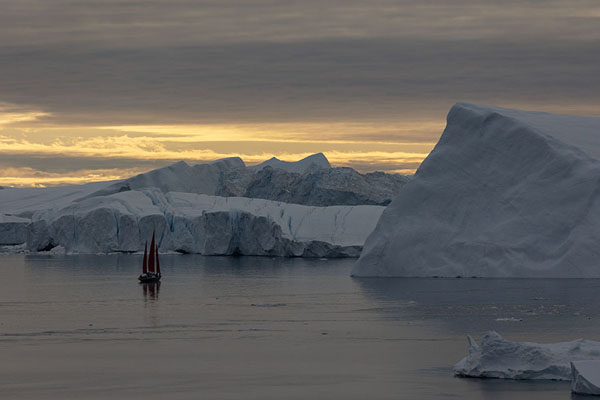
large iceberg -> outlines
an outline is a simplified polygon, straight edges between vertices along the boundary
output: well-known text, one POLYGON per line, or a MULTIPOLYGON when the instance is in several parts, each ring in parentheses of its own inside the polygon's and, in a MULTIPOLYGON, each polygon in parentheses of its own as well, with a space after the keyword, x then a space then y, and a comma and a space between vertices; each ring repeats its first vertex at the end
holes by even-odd
POLYGON ((527 342, 515 342, 504 339, 496 332, 490 331, 484 337, 479 346, 472 337, 468 336, 469 344, 469 350, 468 355, 454 366, 455 375, 470 377, 513 379, 534 379, 571 380, 571 362, 585 360, 600 360, 600 342, 584 340, 546 344, 527 342))
POLYGON ((376 228, 366 241, 363 251, 353 270, 353 276, 410 276, 549 277, 600 277, 599 251, 600 235, 600 118, 583 117, 514 110, 463 103, 457 103, 449 112, 445 131, 434 149, 418 169, 413 180, 406 184, 383 214, 376 228))
POLYGON ((323 154, 317 154, 294 163, 272 159, 253 167, 247 167, 240 158, 229 158, 192 166, 181 162, 120 181, 102 182, 84 185, 52 188, 2 189, 0 195, 0 245, 13 246, 21 252, 25 244, 29 251, 46 251, 59 247, 70 253, 134 252, 143 250, 145 241, 152 230, 157 231, 160 250, 213 255, 262 255, 316 257, 358 257, 367 236, 372 231, 384 208, 376 204, 386 204, 408 179, 399 175, 379 173, 361 174, 349 168, 332 168, 323 154), (289 191, 294 186, 300 190, 289 191), (292 196, 282 195, 292 191, 292 196))
POLYGON ((109 195, 126 191, 156 188, 164 193, 173 192, 183 192, 228 197, 245 197, 279 201, 297 204, 320 206, 343 205, 387 205, 409 179, 405 176, 380 172, 361 174, 350 168, 332 168, 324 155, 319 153, 295 162, 286 162, 273 158, 255 166, 247 167, 241 158, 229 158, 203 164, 189 165, 183 161, 107 185, 99 190, 81 197, 86 198, 109 195))
POLYGON ((190 193, 169 192, 165 194, 157 189, 145 189, 89 198, 58 209, 39 210, 34 213, 28 231, 27 246, 30 251, 48 250, 60 245, 70 253, 90 253, 133 252, 142 250, 150 232, 156 230, 160 250, 213 255, 261 255, 323 257, 357 257, 367 236, 374 227, 384 208, 377 206, 347 206, 313 207, 240 197, 221 197, 190 193))

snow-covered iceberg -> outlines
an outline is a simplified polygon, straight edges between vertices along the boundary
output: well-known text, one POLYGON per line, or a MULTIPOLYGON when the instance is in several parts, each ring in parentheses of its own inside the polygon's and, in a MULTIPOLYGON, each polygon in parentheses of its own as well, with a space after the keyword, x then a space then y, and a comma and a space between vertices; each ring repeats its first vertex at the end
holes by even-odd
POLYGON ((211 195, 213 196, 258 198, 312 206, 351 205, 387 205, 409 179, 405 176, 380 172, 361 174, 350 168, 332 168, 325 156, 319 153, 294 162, 286 162, 273 158, 255 166, 247 167, 241 158, 229 158, 203 164, 189 165, 183 161, 107 185, 96 191, 80 197, 81 199, 109 195, 126 191, 156 188, 164 193, 179 192, 211 195))
POLYGON ((572 392, 579 394, 600 396, 600 360, 587 360, 583 361, 577 361, 571 362, 571 384, 572 392))
POLYGON ((319 257, 358 257, 367 236, 372 231, 384 208, 377 204, 386 204, 408 179, 399 175, 379 173, 361 174, 349 168, 332 168, 323 154, 317 154, 295 162, 288 162, 272 159, 253 167, 247 167, 240 158, 229 158, 192 166, 181 162, 120 181, 100 182, 84 185, 52 188, 4 189, 0 191, 0 245, 13 246, 20 252, 24 242, 30 251, 47 251, 59 247, 70 253, 134 252, 142 250, 147 236, 153 229, 157 230, 160 250, 216 255, 232 254, 319 257))
POLYGON ((445 131, 434 149, 418 169, 413 180, 406 184, 383 214, 376 228, 367 240, 362 253, 353 270, 353 276, 416 276, 543 277, 600 277, 599 251, 600 235, 600 118, 570 116, 458 103, 449 112, 445 131))
POLYGON ((490 331, 484 337, 479 346, 472 337, 468 336, 469 346, 468 355, 454 366, 455 375, 470 377, 513 379, 534 379, 571 380, 571 362, 583 360, 600 360, 600 342, 584 340, 546 344, 527 342, 515 342, 504 339, 496 332, 490 331))
POLYGON ((314 207, 238 197, 230 198, 189 193, 170 192, 165 194, 157 189, 146 189, 93 197, 72 203, 62 208, 36 211, 28 228, 27 246, 30 251, 49 250, 56 246, 63 246, 67 252, 84 253, 132 252, 143 250, 148 233, 156 230, 160 250, 213 255, 261 255, 323 257, 358 256, 363 244, 385 207, 373 206, 348 206, 314 207))

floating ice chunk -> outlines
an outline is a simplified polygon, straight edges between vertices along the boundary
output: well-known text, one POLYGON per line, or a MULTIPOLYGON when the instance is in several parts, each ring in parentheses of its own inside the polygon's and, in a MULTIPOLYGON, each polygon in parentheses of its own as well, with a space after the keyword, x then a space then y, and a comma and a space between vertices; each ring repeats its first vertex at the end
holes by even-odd
POLYGON ((571 362, 571 367, 572 377, 571 384, 572 392, 579 394, 592 395, 600 395, 600 360, 585 360, 583 361, 577 361, 571 362))
POLYGON ((581 340, 548 344, 543 344, 528 342, 515 342, 504 339, 496 332, 490 331, 484 337, 479 346, 472 337, 468 336, 469 346, 469 354, 454 366, 454 373, 461 376, 487 378, 520 379, 540 379, 563 380, 571 380, 571 362, 583 360, 600 360, 600 342, 581 340))

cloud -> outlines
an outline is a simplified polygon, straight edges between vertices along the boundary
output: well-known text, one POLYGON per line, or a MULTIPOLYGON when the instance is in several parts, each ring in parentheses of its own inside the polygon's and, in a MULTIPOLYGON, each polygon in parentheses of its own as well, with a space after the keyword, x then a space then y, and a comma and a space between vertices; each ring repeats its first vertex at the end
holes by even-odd
POLYGON ((365 38, 384 37, 441 38, 453 37, 462 39, 503 37, 521 39, 534 36, 540 38, 552 36, 580 38, 584 31, 591 39, 599 39, 595 18, 600 14, 597 2, 593 0, 531 0, 527 1, 507 0, 503 1, 459 0, 452 1, 410 0, 379 0, 375 2, 356 0, 278 0, 200 0, 196 1, 182 0, 89 0, 84 2, 69 0, 8 0, 3 2, 3 11, 0 15, 0 36, 8 43, 20 46, 29 44, 84 43, 114 47, 141 48, 151 44, 161 46, 277 41, 284 42, 331 38, 365 38))
POLYGON ((295 161, 322 150, 334 166, 351 166, 363 171, 382 170, 411 173, 427 155, 433 144, 348 141, 340 142, 299 141, 271 142, 267 140, 248 141, 243 144, 231 141, 203 142, 187 135, 169 136, 161 135, 131 136, 126 133, 103 136, 104 129, 96 129, 98 136, 55 136, 49 141, 36 140, 41 134, 34 129, 26 132, 15 130, 0 133, 0 184, 11 186, 48 186, 60 184, 71 184, 104 179, 122 179, 144 171, 170 164, 179 160, 185 160, 193 164, 228 157, 240 157, 249 164, 256 164, 274 156, 287 161, 295 161))
POLYGON ((412 172, 440 136, 447 111, 457 100, 553 112, 600 115, 600 55, 598 51, 600 7, 596 0, 509 0, 500 2, 489 0, 380 0, 373 2, 354 0, 258 0, 103 0, 4 0, 0 21, 0 152, 6 168, 18 166, 49 174, 47 180, 89 175, 92 169, 108 176, 123 176, 131 171, 158 166, 182 158, 201 161, 237 154, 254 163, 272 155, 292 159, 322 150, 338 164, 366 170, 379 169, 412 172), (110 172, 110 160, 120 165, 124 172, 110 172), (86 169, 84 160, 95 166, 86 169))
POLYGON ((600 102, 600 80, 597 73, 600 57, 595 41, 533 41, 524 39, 517 42, 493 40, 425 40, 375 38, 356 40, 325 40, 309 42, 208 45, 130 49, 114 49, 54 46, 23 48, 0 48, 0 91, 3 101, 19 104, 32 104, 52 115, 39 121, 44 124, 69 125, 169 125, 298 122, 378 122, 399 124, 403 121, 442 121, 452 104, 461 100, 491 104, 580 113, 597 113, 600 102))
POLYGON ((21 123, 36 121, 41 118, 49 116, 49 114, 41 111, 32 106, 13 104, 5 102, 0 102, 0 126, 21 123))

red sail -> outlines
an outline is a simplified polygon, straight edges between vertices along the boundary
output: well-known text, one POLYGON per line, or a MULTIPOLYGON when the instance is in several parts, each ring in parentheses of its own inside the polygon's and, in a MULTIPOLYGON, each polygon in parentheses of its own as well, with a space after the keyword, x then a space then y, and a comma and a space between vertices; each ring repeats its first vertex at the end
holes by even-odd
POLYGON ((148 271, 151 273, 155 273, 155 236, 153 231, 153 233, 149 253, 149 260, 148 271))
POLYGON ((156 271, 159 276, 161 274, 160 267, 159 259, 158 244, 156 247, 156 271))
POLYGON ((145 274, 148 272, 147 257, 147 241, 145 244, 145 248, 143 262, 143 274, 145 274))

